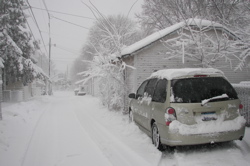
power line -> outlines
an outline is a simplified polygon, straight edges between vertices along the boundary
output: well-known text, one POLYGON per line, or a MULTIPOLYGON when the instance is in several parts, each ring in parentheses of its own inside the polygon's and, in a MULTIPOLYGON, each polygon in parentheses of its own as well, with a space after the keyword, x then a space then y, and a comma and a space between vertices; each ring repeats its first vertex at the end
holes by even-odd
POLYGON ((63 61, 68 62, 69 61, 73 61, 77 58, 51 58, 55 61, 63 61))
POLYGON ((73 60, 77 59, 73 57, 71 58, 53 58, 51 59, 60 60, 73 60))
POLYGON ((68 48, 58 44, 55 44, 54 47, 60 47, 68 50, 74 52, 78 54, 79 50, 78 49, 76 50, 77 49, 68 48))
MULTIPOLYGON (((44 11, 42 14, 42 17, 45 24, 47 22, 44 15, 44 11)), ((43 2, 40 1, 42 0, 39 0, 39 3, 42 8, 43 6, 43 2)))
POLYGON ((40 36, 42 40, 44 47, 45 50, 47 55, 48 55, 48 52, 46 48, 44 40, 42 36, 41 31, 37 22, 36 18, 30 5, 28 0, 27 1, 27 2, 29 6, 33 17, 35 21, 35 23, 39 31, 40 36))
MULTIPOLYGON (((29 29, 34 40, 35 41, 37 41, 32 30, 26 17, 25 16, 24 12, 23 11, 22 9, 21 12, 24 18, 25 19, 29 29)), ((21 6, 20 2, 18 1, 20 0, 16 1, 18 2, 19 6, 21 6)), ((39 49, 42 55, 42 51, 40 49, 39 47, 39 49)))
POLYGON ((70 53, 76 55, 80 56, 82 54, 78 53, 75 53, 65 48, 56 46, 54 47, 57 48, 70 53))
POLYGON ((58 18, 54 16, 51 16, 54 18, 67 23, 80 27, 84 29, 85 29, 89 30, 89 28, 85 27, 82 26, 68 21, 58 18))
MULTIPOLYGON (((51 39, 50 30, 51 32, 50 27, 50 18, 51 20, 50 14, 48 10, 47 6, 45 2, 45 0, 42 0, 47 12, 49 21, 48 25, 49 27, 49 78, 51 75, 51 39)), ((49 85, 49 93, 50 95, 52 91, 51 87, 52 88, 50 83, 49 85)))
POLYGON ((46 9, 47 15, 48 13, 49 23, 48 22, 49 29, 49 39, 50 37, 50 21, 51 17, 46 4, 45 1, 46 0, 42 0, 44 5, 46 9))
MULTIPOLYGON (((23 10, 22 8, 21 12, 27 24, 32 36, 34 40, 36 40, 34 35, 28 22, 23 11, 23 10)), ((21 5, 19 1, 19 0, 17 1, 21 9, 21 5)))
MULTIPOLYGON (((68 36, 54 33, 51 33, 51 35, 56 37, 56 38, 60 37, 61 38, 65 38, 69 39, 69 38, 73 40, 82 42, 85 40, 81 39, 77 39, 73 36, 68 36)), ((42 33, 49 34, 49 32, 45 31, 41 31, 42 33)))
POLYGON ((34 9, 46 11, 57 13, 71 16, 78 17, 86 19, 96 20, 93 18, 84 16, 72 14, 58 11, 50 10, 45 9, 32 6, 30 6, 34 9))
POLYGON ((130 8, 129 12, 127 13, 127 17, 128 17, 131 11, 134 6, 138 1, 139 0, 136 0, 130 8))

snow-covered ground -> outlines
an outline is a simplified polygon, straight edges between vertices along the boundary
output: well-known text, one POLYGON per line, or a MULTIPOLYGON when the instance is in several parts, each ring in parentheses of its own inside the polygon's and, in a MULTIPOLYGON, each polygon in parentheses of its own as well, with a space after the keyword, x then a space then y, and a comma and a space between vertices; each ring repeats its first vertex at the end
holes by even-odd
POLYGON ((14 104, 2 103, 3 119, 0 123, 0 166, 67 166, 98 165, 107 166, 111 165, 120 166, 138 165, 149 166, 159 165, 178 166, 198 166, 202 165, 209 166, 233 166, 237 165, 242 166, 250 165, 250 129, 247 127, 245 137, 243 141, 236 141, 229 143, 210 145, 179 147, 173 151, 167 150, 162 153, 155 149, 151 142, 151 139, 142 132, 138 128, 134 123, 129 123, 128 116, 117 112, 109 111, 101 105, 98 99, 90 96, 74 96, 74 92, 57 92, 52 96, 44 96, 36 97, 29 101, 14 104))

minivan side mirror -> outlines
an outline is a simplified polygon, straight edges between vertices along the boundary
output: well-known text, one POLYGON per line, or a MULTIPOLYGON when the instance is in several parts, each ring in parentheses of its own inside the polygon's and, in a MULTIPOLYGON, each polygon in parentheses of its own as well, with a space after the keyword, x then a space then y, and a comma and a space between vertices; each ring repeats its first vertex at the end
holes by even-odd
POLYGON ((137 98, 136 97, 135 93, 130 93, 128 97, 133 99, 137 98))

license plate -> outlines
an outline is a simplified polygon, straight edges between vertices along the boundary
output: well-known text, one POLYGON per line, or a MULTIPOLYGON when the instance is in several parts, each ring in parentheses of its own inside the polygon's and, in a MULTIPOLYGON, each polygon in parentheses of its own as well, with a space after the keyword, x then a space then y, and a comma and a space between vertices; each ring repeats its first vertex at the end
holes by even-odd
POLYGON ((202 117, 202 121, 206 121, 217 120, 217 117, 215 112, 205 112, 201 113, 202 117))

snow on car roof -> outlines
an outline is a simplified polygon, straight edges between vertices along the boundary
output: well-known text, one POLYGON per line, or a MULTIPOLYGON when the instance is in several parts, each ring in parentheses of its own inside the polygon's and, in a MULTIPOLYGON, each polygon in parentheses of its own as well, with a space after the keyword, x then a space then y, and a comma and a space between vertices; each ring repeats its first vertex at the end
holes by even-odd
POLYGON ((173 78, 189 76, 196 75, 219 75, 225 77, 223 72, 220 70, 212 68, 183 68, 181 69, 165 69, 157 71, 151 74, 152 75, 148 78, 162 78, 160 79, 166 78, 168 80, 172 80, 173 78))

